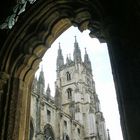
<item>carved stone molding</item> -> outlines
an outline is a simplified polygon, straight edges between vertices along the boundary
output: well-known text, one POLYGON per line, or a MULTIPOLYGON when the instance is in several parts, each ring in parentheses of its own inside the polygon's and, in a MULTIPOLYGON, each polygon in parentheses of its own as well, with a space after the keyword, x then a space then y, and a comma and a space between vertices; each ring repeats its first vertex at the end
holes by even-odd
POLYGON ((89 34, 91 38, 98 38, 101 43, 105 43, 105 37, 103 33, 102 26, 101 28, 101 23, 100 23, 97 21, 92 22, 94 21, 90 21, 88 25, 88 30, 89 28, 90 32, 89 34))

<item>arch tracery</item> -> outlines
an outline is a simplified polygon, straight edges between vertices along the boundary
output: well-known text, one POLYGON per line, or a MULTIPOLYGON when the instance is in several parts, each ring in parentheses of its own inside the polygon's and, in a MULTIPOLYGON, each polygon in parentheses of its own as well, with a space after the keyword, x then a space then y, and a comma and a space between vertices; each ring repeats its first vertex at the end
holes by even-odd
POLYGON ((44 134, 45 140, 55 140, 55 138, 52 127, 50 124, 46 124, 44 128, 44 134))

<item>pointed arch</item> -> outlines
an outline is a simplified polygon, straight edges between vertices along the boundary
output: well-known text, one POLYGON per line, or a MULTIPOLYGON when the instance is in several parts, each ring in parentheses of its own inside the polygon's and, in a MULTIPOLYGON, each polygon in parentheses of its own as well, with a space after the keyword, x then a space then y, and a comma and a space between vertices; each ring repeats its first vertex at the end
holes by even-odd
POLYGON ((72 90, 73 89, 69 88, 68 87, 67 92, 68 99, 72 99, 72 90))
POLYGON ((55 140, 55 138, 52 126, 50 124, 46 124, 44 127, 44 136, 45 140, 55 140))
POLYGON ((70 81, 71 79, 71 75, 69 71, 66 72, 67 81, 70 81))
POLYGON ((66 140, 70 140, 68 135, 66 135, 66 140))
POLYGON ((63 136, 63 140, 70 140, 70 139, 68 135, 69 134, 64 133, 63 136))

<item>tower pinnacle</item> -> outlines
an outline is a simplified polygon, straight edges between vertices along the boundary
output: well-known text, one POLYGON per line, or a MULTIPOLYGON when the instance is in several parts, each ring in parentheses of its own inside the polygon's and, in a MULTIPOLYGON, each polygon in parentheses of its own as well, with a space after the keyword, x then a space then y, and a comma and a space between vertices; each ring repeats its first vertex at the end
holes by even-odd
POLYGON ((59 46, 57 60, 57 70, 59 71, 60 68, 64 65, 64 61, 61 48, 60 43, 59 41, 59 46))
POLYGON ((86 68, 87 66, 87 69, 91 70, 91 63, 88 55, 87 52, 86 47, 85 49, 84 61, 86 68))
POLYGON ((43 85, 45 85, 45 82, 43 69, 43 65, 41 65, 41 69, 39 77, 39 83, 43 85))
POLYGON ((77 42, 76 35, 74 36, 75 38, 75 42, 77 42))
POLYGON ((81 62, 82 61, 81 57, 81 53, 77 40, 75 35, 74 49, 73 58, 74 58, 74 62, 77 63, 81 62))
POLYGON ((60 42, 59 43, 59 49, 61 49, 60 42))
POLYGON ((49 99, 51 95, 51 93, 50 95, 51 91, 49 85, 49 83, 46 91, 47 97, 49 99))
POLYGON ((44 73, 43 70, 43 66, 41 66, 41 69, 38 81, 37 85, 38 87, 39 93, 42 94, 44 93, 45 83, 44 73))

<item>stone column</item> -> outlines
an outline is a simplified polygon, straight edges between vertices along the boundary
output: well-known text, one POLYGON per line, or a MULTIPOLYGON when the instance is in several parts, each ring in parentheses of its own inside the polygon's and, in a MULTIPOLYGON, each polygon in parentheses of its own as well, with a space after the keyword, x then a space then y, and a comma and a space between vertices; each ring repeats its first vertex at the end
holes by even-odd
POLYGON ((118 101, 121 120, 121 122, 124 138, 126 140, 139 140, 140 136, 139 129, 140 131, 140 51, 139 30, 139 26, 128 23, 123 26, 124 25, 120 25, 120 27, 113 25, 111 25, 108 29, 108 33, 109 37, 107 42, 108 46, 109 53, 111 61, 112 69, 117 95, 117 99, 118 101))
POLYGON ((3 105, 4 109, 2 108, 4 112, 3 111, 3 115, 1 115, 1 119, 3 120, 2 127, 1 135, 0 140, 28 140, 29 127, 30 109, 30 96, 31 92, 29 91, 28 86, 29 83, 27 83, 17 78, 11 77, 13 78, 9 78, 3 91, 4 96, 3 97, 0 104, 3 105), (5 88, 6 86, 6 90, 5 88))
POLYGON ((8 109, 7 108, 8 93, 8 83, 9 75, 5 72, 0 72, 0 140, 3 140, 4 138, 5 128, 6 130, 5 126, 6 127, 5 125, 6 121, 6 116, 8 112, 4 110, 8 109))

